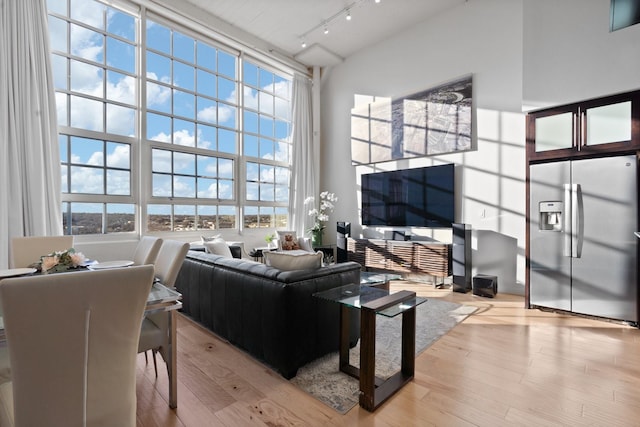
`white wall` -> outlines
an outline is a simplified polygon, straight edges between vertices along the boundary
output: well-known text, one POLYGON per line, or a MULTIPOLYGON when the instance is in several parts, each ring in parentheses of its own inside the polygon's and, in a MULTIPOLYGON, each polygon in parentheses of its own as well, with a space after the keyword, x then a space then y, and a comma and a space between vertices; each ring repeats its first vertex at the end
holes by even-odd
MULTIPOLYGON (((342 64, 326 72, 322 81, 322 124, 321 128, 322 156, 321 190, 335 191, 340 199, 331 221, 351 221, 353 235, 358 237, 363 233, 359 213, 359 175, 373 171, 371 167, 350 165, 350 111, 354 104, 354 95, 371 95, 393 97, 415 93, 468 74, 473 74, 476 149, 463 153, 390 162, 375 165, 377 171, 452 162, 456 164, 457 195, 456 217, 458 221, 471 224, 474 230, 473 273, 498 274, 500 292, 524 294, 525 260, 525 180, 524 117, 521 112, 522 90, 522 1, 506 0, 473 0, 346 59, 342 64)), ((437 230, 426 234, 439 239, 450 239, 450 231, 437 230)))
POLYGON ((527 110, 570 103, 632 90, 640 89, 640 24, 609 33, 609 0, 524 0, 524 66, 523 109, 527 110))

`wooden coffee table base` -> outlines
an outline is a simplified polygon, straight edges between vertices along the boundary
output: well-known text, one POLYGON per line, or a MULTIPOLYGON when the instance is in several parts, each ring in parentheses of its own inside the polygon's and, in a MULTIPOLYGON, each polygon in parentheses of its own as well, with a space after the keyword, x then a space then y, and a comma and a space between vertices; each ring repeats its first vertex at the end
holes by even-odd
POLYGON ((415 297, 415 292, 403 291, 361 305, 360 369, 349 364, 349 334, 348 327, 349 307, 342 305, 341 310, 341 316, 340 351, 339 356, 340 370, 360 380, 360 395, 359 400, 360 406, 369 411, 373 411, 383 403, 414 377, 415 367, 415 329, 416 319, 415 306, 402 313, 402 325, 401 370, 385 380, 375 376, 376 313, 401 302, 415 297))

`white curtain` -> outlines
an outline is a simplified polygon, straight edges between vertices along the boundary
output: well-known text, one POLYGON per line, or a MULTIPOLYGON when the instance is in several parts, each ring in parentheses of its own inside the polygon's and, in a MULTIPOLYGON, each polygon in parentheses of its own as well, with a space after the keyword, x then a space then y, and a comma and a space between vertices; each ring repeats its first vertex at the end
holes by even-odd
POLYGON ((312 219, 308 215, 308 210, 313 207, 304 204, 305 199, 316 194, 317 190, 313 140, 313 124, 311 82, 308 77, 297 75, 293 79, 292 98, 292 123, 293 121, 292 132, 293 153, 291 173, 289 206, 290 218, 289 228, 296 231, 299 236, 304 235, 306 230, 310 228, 312 219))
POLYGON ((57 129, 55 96, 50 62, 46 7, 46 0, 0 0, 0 187, 0 268, 8 268, 10 237, 36 235, 62 235, 60 184, 60 164, 57 129))

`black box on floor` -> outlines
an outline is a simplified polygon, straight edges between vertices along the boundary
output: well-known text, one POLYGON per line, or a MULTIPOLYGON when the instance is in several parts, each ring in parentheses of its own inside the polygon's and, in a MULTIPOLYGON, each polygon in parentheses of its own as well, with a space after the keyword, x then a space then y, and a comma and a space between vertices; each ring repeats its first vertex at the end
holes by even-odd
POLYGON ((474 295, 492 298, 496 296, 497 292, 497 276, 487 275, 482 274, 478 274, 473 277, 472 293, 474 295))

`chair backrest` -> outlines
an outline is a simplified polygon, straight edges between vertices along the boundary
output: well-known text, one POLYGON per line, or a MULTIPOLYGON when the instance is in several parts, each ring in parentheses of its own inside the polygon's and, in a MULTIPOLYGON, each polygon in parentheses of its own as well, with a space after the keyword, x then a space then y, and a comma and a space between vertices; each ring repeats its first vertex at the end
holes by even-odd
POLYGON ((108 270, 51 274, 5 279, 0 284, 0 303, 4 312, 4 323, 11 364, 15 422, 19 426, 136 426, 136 359, 140 329, 146 303, 153 281, 153 265, 108 270))
POLYGON ((179 271, 190 246, 189 243, 180 242, 175 240, 163 240, 158 256, 155 263, 155 273, 157 278, 167 287, 173 287, 174 285, 179 271))
POLYGON ((162 244, 162 239, 154 237, 147 236, 143 236, 139 241, 133 256, 134 265, 139 265, 154 264, 161 246, 162 244))
POLYGON ((40 256, 47 255, 55 251, 63 251, 73 247, 74 241, 74 237, 69 235, 63 236, 44 236, 16 237, 11 239, 11 257, 10 268, 22 268, 26 267, 40 260, 40 256))

